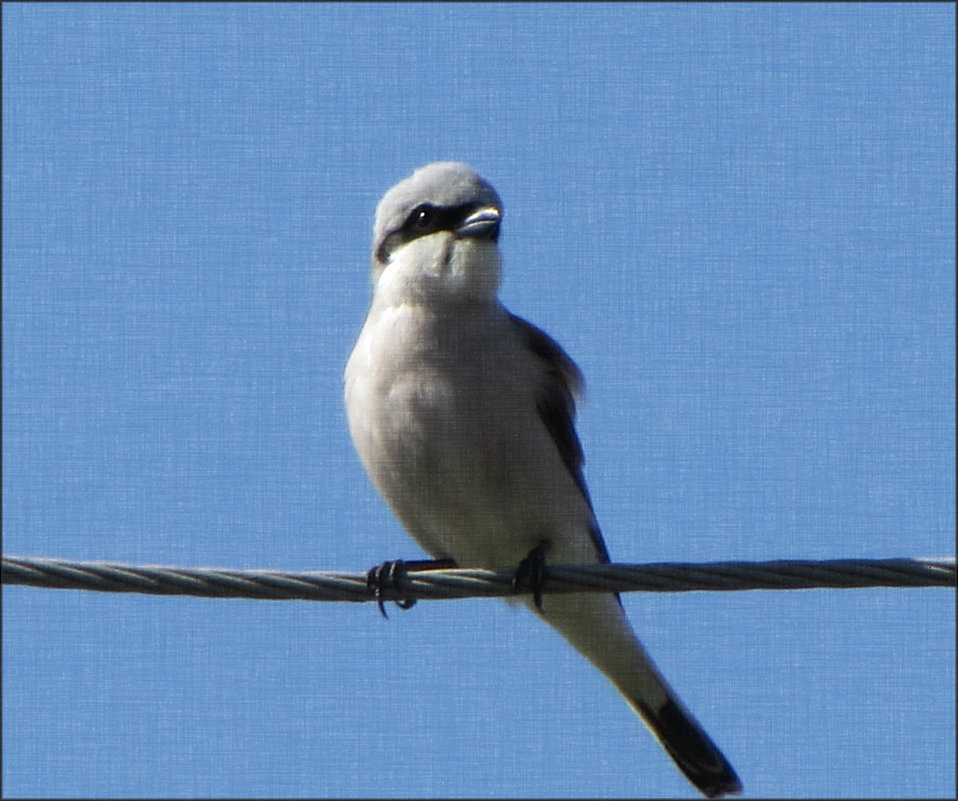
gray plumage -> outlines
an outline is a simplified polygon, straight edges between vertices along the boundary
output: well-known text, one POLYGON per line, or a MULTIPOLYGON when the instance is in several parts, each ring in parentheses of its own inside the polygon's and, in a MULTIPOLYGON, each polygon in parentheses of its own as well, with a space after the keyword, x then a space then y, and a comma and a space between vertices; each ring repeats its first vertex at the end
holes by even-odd
MULTIPOLYGON (((503 206, 497 192, 466 164, 441 161, 424 167, 388 191, 376 210, 372 264, 375 289, 369 313, 345 371, 345 397, 352 439, 371 479, 409 532, 431 556, 477 567, 517 566, 535 548, 545 542, 549 561, 556 563, 603 563, 609 560, 582 474, 583 452, 574 426, 575 400, 584 384, 579 369, 558 344, 541 330, 507 311, 498 300, 500 261, 497 242, 503 206)), ((740 792, 742 786, 728 762, 661 676, 635 635, 615 594, 548 595, 540 614, 615 685, 687 776, 708 797, 740 792)))

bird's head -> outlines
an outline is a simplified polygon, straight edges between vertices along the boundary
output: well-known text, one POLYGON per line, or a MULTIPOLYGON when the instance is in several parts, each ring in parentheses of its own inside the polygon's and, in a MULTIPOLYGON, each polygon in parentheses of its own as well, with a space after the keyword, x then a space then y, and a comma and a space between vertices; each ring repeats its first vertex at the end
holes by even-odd
POLYGON ((499 286, 500 262, 497 243, 503 210, 502 202, 493 187, 466 164, 459 162, 437 162, 421 168, 389 190, 378 204, 374 228, 372 270, 378 293, 387 292, 398 300, 427 300, 434 297, 468 300, 494 297, 499 286))

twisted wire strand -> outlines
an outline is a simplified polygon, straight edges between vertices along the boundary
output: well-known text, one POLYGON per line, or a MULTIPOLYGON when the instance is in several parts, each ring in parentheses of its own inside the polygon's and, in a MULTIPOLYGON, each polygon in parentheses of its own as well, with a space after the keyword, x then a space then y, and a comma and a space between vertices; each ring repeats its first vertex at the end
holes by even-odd
MULTIPOLYGON (((436 569, 412 563, 393 586, 371 587, 366 573, 311 571, 242 570, 129 565, 116 563, 2 556, 2 584, 50 588, 223 598, 276 600, 345 601, 355 602, 515 596, 514 569, 436 569)), ((876 587, 956 587, 956 559, 951 557, 907 559, 783 560, 760 562, 727 561, 704 564, 678 563, 586 565, 547 565, 544 593, 597 592, 665 592, 775 590, 823 588, 844 589, 876 587)))

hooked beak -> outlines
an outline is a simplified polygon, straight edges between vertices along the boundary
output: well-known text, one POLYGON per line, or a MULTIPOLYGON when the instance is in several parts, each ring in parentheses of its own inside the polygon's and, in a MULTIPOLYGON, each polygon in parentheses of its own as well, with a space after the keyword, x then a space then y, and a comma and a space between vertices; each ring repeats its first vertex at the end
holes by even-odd
POLYGON ((485 239, 497 242, 502 214, 498 208, 490 206, 478 209, 467 216, 461 222, 454 230, 455 236, 460 239, 465 238, 485 239))

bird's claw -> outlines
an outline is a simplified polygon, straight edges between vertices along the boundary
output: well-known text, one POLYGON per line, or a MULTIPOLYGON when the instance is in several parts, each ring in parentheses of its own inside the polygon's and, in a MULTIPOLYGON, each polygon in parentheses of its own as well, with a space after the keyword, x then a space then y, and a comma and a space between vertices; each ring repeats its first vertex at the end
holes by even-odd
MULTIPOLYGON (((367 586, 373 594, 380 612, 384 619, 388 619, 383 594, 385 590, 393 590, 401 594, 403 593, 407 570, 406 563, 402 560, 393 560, 381 563, 367 572, 367 586)), ((401 597, 393 602, 402 610, 408 610, 416 604, 416 598, 401 597)))
POLYGON ((545 556, 549 546, 549 542, 544 540, 534 547, 529 553, 518 565, 512 584, 513 592, 519 592, 527 585, 531 591, 536 608, 541 613, 543 612, 542 593, 547 577, 547 568, 545 556))
POLYGON ((393 601, 400 609, 407 610, 416 605, 416 598, 407 597, 406 578, 409 572, 450 569, 458 566, 453 559, 441 558, 430 560, 395 560, 383 562, 367 572, 367 585, 375 599, 382 616, 388 619, 385 609, 383 594, 388 590, 396 593, 401 597, 393 601))

